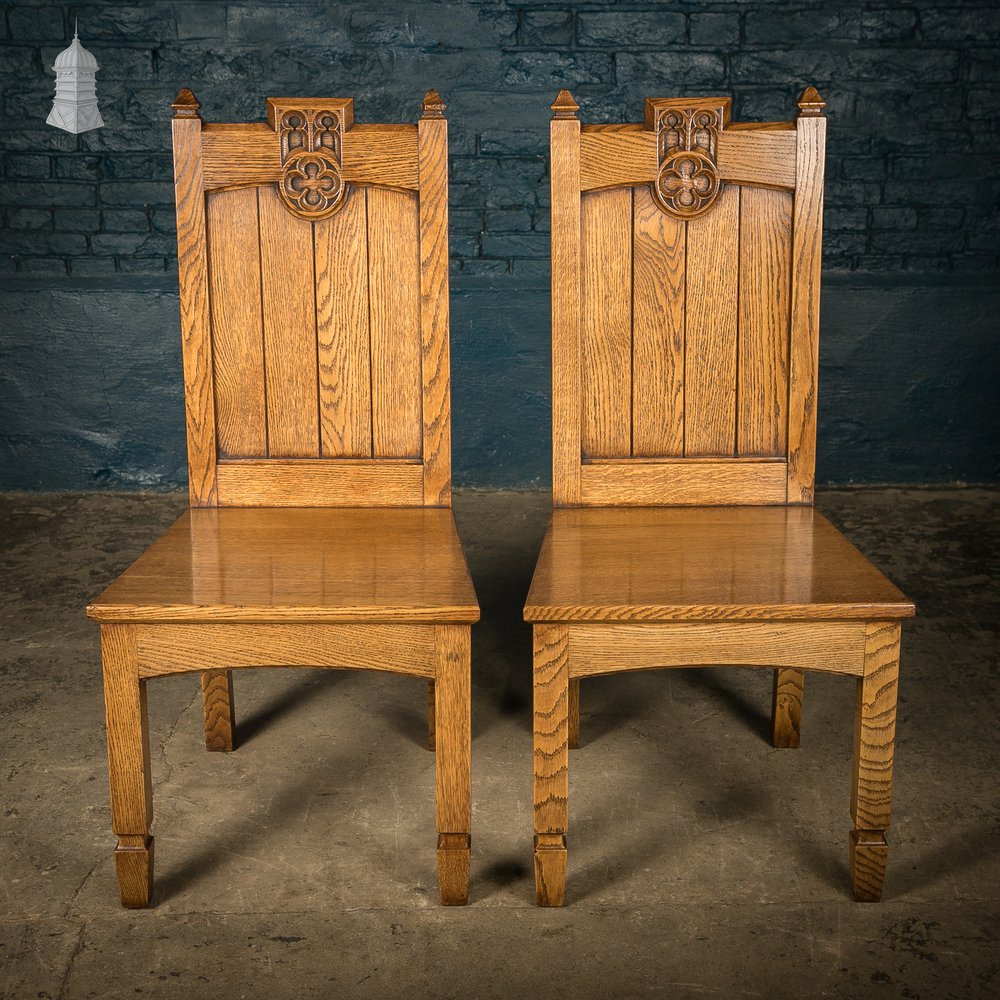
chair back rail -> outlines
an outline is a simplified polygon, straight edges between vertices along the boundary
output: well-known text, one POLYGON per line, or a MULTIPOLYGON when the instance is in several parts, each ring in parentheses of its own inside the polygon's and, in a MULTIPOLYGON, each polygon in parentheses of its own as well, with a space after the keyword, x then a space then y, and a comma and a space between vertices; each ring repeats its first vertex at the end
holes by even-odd
POLYGON ((821 98, 810 87, 800 101, 797 121, 785 123, 730 123, 728 98, 648 99, 644 124, 581 126, 572 97, 563 90, 553 105, 552 152, 553 370, 553 498, 558 505, 755 504, 811 503, 813 498, 824 133, 821 98))
POLYGON ((194 506, 450 505, 450 412, 448 331, 447 140, 444 106, 435 91, 427 93, 418 125, 363 125, 354 123, 353 102, 347 99, 268 98, 268 124, 204 124, 191 91, 182 91, 175 102, 174 135, 179 267, 191 502, 194 506))

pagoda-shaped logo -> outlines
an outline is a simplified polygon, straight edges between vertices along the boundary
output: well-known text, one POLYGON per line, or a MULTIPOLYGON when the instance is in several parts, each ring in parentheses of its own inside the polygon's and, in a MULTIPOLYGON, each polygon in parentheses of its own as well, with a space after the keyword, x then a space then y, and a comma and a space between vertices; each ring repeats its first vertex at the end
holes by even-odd
POLYGON ((56 57, 53 68, 56 74, 56 91, 52 108, 46 123, 75 134, 99 128, 104 125, 97 103, 95 75, 99 67, 96 58, 80 44, 77 25, 72 43, 56 57))

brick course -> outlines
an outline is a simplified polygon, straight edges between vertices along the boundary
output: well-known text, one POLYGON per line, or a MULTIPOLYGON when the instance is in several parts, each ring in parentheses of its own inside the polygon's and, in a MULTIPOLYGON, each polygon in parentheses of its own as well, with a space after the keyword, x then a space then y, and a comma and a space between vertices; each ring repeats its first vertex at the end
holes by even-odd
POLYGON ((589 121, 641 120, 644 95, 733 94, 736 118, 788 118, 803 86, 814 83, 828 101, 829 133, 825 266, 829 271, 990 271, 1000 266, 997 157, 1000 152, 1000 12, 987 0, 945 4, 939 0, 837 2, 746 0, 558 4, 478 0, 463 3, 267 0, 65 4, 27 1, 6 4, 0 12, 0 64, 3 191, 0 195, 0 256, 3 273, 91 275, 164 272, 173 269, 169 136, 170 100, 182 85, 198 93, 206 120, 260 120, 268 94, 300 93, 354 96, 359 120, 414 120, 423 90, 436 86, 450 106, 452 163, 452 258, 456 275, 543 274, 548 243, 547 106, 559 87, 570 87, 589 121), (78 15, 82 40, 101 62, 97 88, 107 128, 75 137, 44 126, 54 87, 51 59, 69 41, 78 15))

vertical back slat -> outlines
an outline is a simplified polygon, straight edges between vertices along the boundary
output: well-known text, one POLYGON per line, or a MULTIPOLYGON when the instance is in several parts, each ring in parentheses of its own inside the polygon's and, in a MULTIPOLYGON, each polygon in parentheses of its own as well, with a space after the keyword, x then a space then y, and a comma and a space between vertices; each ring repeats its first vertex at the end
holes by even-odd
POLYGON ((319 391, 320 451, 321 457, 370 457, 372 452, 371 403, 371 366, 369 328, 366 190, 353 189, 339 212, 331 218, 315 223, 316 312, 319 391))
POLYGON ((368 192, 368 236, 373 450, 376 457, 420 457, 422 444, 421 388, 421 356, 418 213, 416 196, 412 193, 372 187, 368 192))
POLYGON ((742 456, 779 456, 786 448, 787 417, 788 339, 790 301, 791 193, 779 190, 743 187, 741 201, 739 277, 740 289, 737 439, 737 453, 742 456))
POLYGON ((218 450, 220 457, 265 457, 267 453, 267 431, 266 427, 257 188, 245 188, 211 194, 207 199, 208 248, 218 450))
POLYGON ((418 126, 418 157, 420 190, 419 221, 421 298, 420 305, 423 398, 422 411, 423 429, 424 503, 430 505, 451 505, 451 437, 449 307, 448 198, 448 166, 447 123, 443 117, 443 102, 434 90, 425 96, 422 116, 418 126))
POLYGON ((632 340, 631 292, 632 284, 632 194, 630 188, 588 193, 582 198, 581 211, 582 255, 581 260, 582 450, 585 457, 628 457, 631 453, 632 340))
POLYGON ((691 457, 708 456, 732 457, 735 448, 737 357, 737 313, 738 287, 736 270, 739 235, 739 189, 733 185, 726 185, 711 210, 687 223, 687 267, 685 376, 685 455, 691 457))
POLYGON ((634 189, 632 424, 633 454, 637 457, 682 456, 684 444, 684 339, 686 227, 684 222, 666 214, 654 200, 649 185, 642 185, 634 189))
POLYGON ((788 480, 787 494, 789 503, 812 503, 814 496, 818 377, 819 324, 826 121, 820 114, 822 103, 815 91, 810 88, 803 94, 796 126, 797 144, 795 197, 793 215, 792 259, 793 279, 790 330, 788 435, 788 480), (819 110, 808 106, 810 98, 820 102, 819 110))
POLYGON ((553 502, 557 505, 578 504, 581 494, 581 378, 580 335, 581 199, 580 122, 576 115, 578 106, 568 91, 562 90, 552 105, 554 117, 550 124, 551 173, 551 270, 553 502))
POLYGON ((312 223, 293 216, 280 201, 275 187, 261 187, 259 193, 260 243, 269 457, 317 457, 319 448, 317 381, 317 351, 312 223))
POLYGON ((175 181, 179 298, 183 357, 190 502, 192 506, 215 506, 217 499, 216 459, 217 453, 208 279, 202 153, 202 122, 197 113, 200 106, 191 91, 182 90, 174 103, 175 117, 172 123, 175 181))

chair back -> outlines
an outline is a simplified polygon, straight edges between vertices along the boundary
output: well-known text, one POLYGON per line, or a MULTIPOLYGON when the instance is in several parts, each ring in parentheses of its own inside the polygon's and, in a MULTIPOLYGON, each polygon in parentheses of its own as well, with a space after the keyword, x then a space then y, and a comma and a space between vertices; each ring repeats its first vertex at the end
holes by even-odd
POLYGON ((434 91, 427 93, 418 124, 356 124, 351 99, 268 98, 266 123, 205 124, 193 93, 184 89, 174 103, 173 137, 178 231, 178 257, 191 503, 195 506, 450 506, 450 421, 447 202, 447 139, 443 103, 434 91))
POLYGON ((730 98, 647 99, 643 124, 581 126, 576 104, 566 90, 557 96, 551 130, 553 387, 553 495, 556 505, 774 504, 812 503, 815 465, 816 389, 825 127, 820 96, 810 87, 802 96, 796 121, 756 124, 730 122, 730 98))

